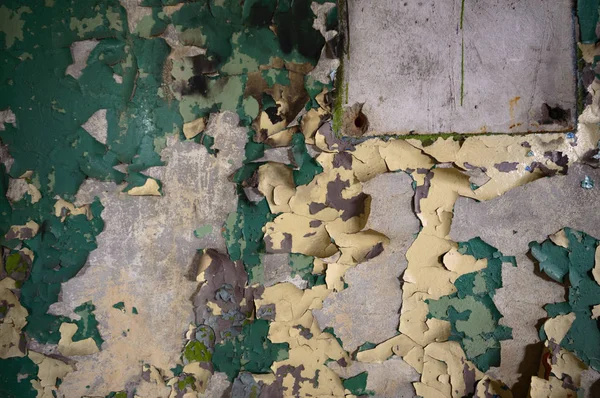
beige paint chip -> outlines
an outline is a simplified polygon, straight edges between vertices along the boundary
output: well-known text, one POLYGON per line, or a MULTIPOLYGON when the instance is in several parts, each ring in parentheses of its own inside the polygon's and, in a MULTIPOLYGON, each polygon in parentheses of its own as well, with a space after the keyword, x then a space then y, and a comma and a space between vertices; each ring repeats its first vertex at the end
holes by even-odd
POLYGON ((160 187, 157 181, 151 178, 148 178, 143 186, 131 188, 127 193, 132 196, 163 196, 160 192, 160 187))
POLYGON ((61 335, 58 345, 58 349, 60 353, 66 356, 73 356, 90 355, 99 351, 95 341, 91 338, 78 341, 73 341, 72 339, 78 329, 76 324, 66 322, 61 324, 59 331, 61 335))

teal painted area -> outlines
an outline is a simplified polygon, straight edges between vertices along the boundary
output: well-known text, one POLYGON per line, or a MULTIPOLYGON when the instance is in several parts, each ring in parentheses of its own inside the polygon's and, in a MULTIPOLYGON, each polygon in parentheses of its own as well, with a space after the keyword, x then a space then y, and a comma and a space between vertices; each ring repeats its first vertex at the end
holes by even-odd
MULTIPOLYGON (((40 225, 40 233, 21 244, 36 254, 29 278, 23 281, 19 299, 30 315, 24 333, 42 343, 57 344, 61 322, 75 322, 78 328, 74 341, 92 337, 100 348, 102 344, 92 303, 84 303, 74 311, 82 318, 76 321, 47 313, 50 305, 58 300, 61 284, 73 277, 82 269, 90 252, 97 247, 96 237, 103 230, 102 205, 97 198, 91 205, 91 220, 83 215, 67 216, 63 222, 54 215, 55 195, 72 202, 81 183, 88 178, 127 184, 125 191, 144 185, 148 178, 144 173, 147 168, 164 165, 160 155, 167 134, 182 134, 183 123, 219 110, 231 110, 239 115, 241 125, 249 127, 262 110, 275 102, 265 94, 255 98, 245 95, 248 73, 261 71, 277 58, 287 63, 316 64, 325 40, 314 28, 310 0, 251 0, 244 3, 233 0, 211 0, 204 2, 186 2, 169 17, 162 6, 181 4, 179 0, 145 0, 142 5, 152 7, 151 14, 142 19, 134 32, 129 32, 126 13, 120 1, 33 0, 28 2, 6 0, 0 7, 0 110, 9 108, 16 114, 17 126, 7 124, 0 137, 15 160, 9 174, 0 164, 0 237, 12 225, 21 225, 32 219, 40 225), (207 58, 219 72, 206 77, 207 95, 181 93, 171 82, 171 75, 197 75, 187 58, 182 70, 169 69, 168 57, 171 49, 165 40, 156 36, 166 30, 172 22, 186 44, 207 48, 207 58), (30 180, 40 191, 42 199, 33 205, 29 194, 12 205, 5 198, 9 175, 15 179, 31 169, 34 173, 30 180), (70 47, 74 42, 92 39, 99 41, 90 54, 79 79, 66 74, 67 67, 73 63, 70 47), (107 133, 106 144, 99 142, 81 127, 95 112, 106 109, 107 133), (115 170, 115 166, 123 166, 124 172, 115 170)), ((262 227, 273 218, 265 201, 254 204, 247 200, 241 188, 241 176, 255 166, 246 166, 237 173, 238 210, 228 218, 223 231, 231 258, 243 260, 251 281, 260 280, 260 254, 264 252, 262 227)), ((285 357, 282 345, 255 354, 249 346, 254 342, 265 342, 268 329, 257 320, 233 346, 242 369, 262 371, 272 359, 285 357), (245 362, 245 355, 252 356, 250 363, 245 362)), ((320 171, 320 167, 308 154, 303 140, 296 137, 294 147, 298 168, 293 175, 297 183, 307 183, 320 171)), ((261 72, 268 86, 290 84, 288 69, 278 68, 261 72)), ((31 365, 29 359, 6 362, 7 385, 16 382, 16 374, 31 365)), ((27 378, 3 395, 28 397, 34 393, 27 378)), ((249 142, 246 148, 247 162, 264 154, 265 145, 249 142)), ((193 140, 217 156, 213 137, 202 133, 193 140)), ((306 81, 312 104, 323 85, 306 81)), ((24 271, 14 255, 6 265, 12 272, 24 271)), ((206 360, 202 350, 195 349, 187 354, 206 360)), ((14 249, 19 242, 7 242, 0 238, 1 245, 14 249)), ((333 10, 328 17, 328 25, 333 26, 336 17, 333 10)), ((324 276, 317 276, 309 284, 324 283, 324 276)), ((248 128, 248 135, 239 138, 247 141, 254 135, 248 128)))
POLYGON ((242 260, 246 269, 251 283, 255 283, 261 280, 263 271, 260 257, 260 253, 264 253, 265 246, 263 240, 264 235, 262 228, 268 221, 272 221, 275 217, 270 211, 267 201, 264 199, 257 203, 253 203, 247 199, 241 187, 238 187, 238 209, 236 213, 229 214, 223 229, 223 235, 225 239, 229 256, 233 261, 242 260))
POLYGON ((297 168, 293 172, 294 183, 298 186, 307 184, 313 179, 315 175, 319 174, 324 171, 321 166, 315 159, 311 157, 306 148, 304 135, 300 133, 297 133, 293 136, 291 145, 293 158, 297 168))
POLYGON ((594 44, 598 39, 596 31, 599 15, 599 8, 600 4, 599 0, 577 0, 577 13, 581 38, 581 42, 587 44, 594 44))
POLYGON ((26 356, 22 358, 15 358, 5 359, 0 362, 0 396, 8 398, 32 398, 37 397, 37 391, 31 386, 31 380, 37 380, 38 366, 26 356), (19 380, 19 375, 25 376, 19 380))
POLYGON ((273 343, 268 339, 269 323, 264 320, 257 320, 244 326, 241 334, 221 344, 215 346, 214 353, 212 357, 212 361, 216 371, 227 373, 228 380, 232 382, 241 370, 257 374, 270 373, 270 368, 273 362, 287 359, 289 347, 287 343, 273 343))
POLYGON ((427 300, 429 307, 429 317, 445 320, 451 322, 451 333, 449 340, 458 341, 465 352, 467 358, 475 364, 480 370, 485 372, 492 366, 500 366, 500 340, 512 339, 512 328, 498 324, 502 316, 492 300, 496 290, 502 286, 502 262, 509 262, 516 266, 514 257, 503 256, 499 251, 479 238, 474 238, 467 242, 460 242, 458 251, 463 254, 471 255, 477 259, 487 259, 487 267, 479 271, 462 275, 454 282, 457 292, 448 296, 444 296, 437 300, 427 300))
POLYGON ((356 396, 363 396, 368 395, 370 396, 375 395, 375 392, 367 390, 367 384, 368 372, 363 372, 355 376, 342 381, 343 386, 345 389, 350 391, 350 393, 356 396))
MULTIPOLYGON (((582 232, 567 228, 563 228, 568 241, 568 248, 561 247, 548 240, 541 243, 530 242, 531 254, 539 261, 541 270, 557 282, 562 283, 568 278, 568 301, 545 305, 549 318, 561 314, 575 313, 575 320, 562 342, 555 342, 565 349, 573 353, 586 364, 596 370, 600 370, 600 330, 598 326, 598 320, 592 318, 592 307, 600 304, 600 285, 595 281, 591 272, 595 265, 595 252, 600 242, 595 238, 582 232)), ((541 340, 546 340, 546 335, 542 327, 540 334, 541 340)))

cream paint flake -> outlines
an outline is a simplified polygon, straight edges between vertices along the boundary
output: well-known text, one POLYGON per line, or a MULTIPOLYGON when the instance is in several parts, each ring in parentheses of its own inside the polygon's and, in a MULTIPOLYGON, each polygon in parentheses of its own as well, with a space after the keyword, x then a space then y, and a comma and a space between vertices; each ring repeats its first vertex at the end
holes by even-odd
POLYGON ((67 216, 85 215, 90 221, 93 217, 90 207, 89 205, 83 205, 78 207, 71 203, 59 198, 56 202, 54 206, 55 216, 61 219, 61 222, 64 222, 67 216))
POLYGON ((53 398, 58 390, 56 386, 59 379, 62 380, 66 374, 74 370, 72 366, 60 360, 46 356, 40 353, 33 351, 29 351, 28 356, 39 368, 37 375, 38 380, 32 380, 31 384, 38 392, 37 398, 53 398))
POLYGON ((599 245, 596 249, 595 254, 595 265, 592 271, 593 276, 595 281, 599 284, 600 284, 600 247, 599 245))
POLYGON ((130 189, 127 193, 132 196, 163 196, 160 192, 160 187, 157 181, 152 178, 148 178, 143 186, 135 187, 130 189))
POLYGON ((79 341, 73 341, 72 339, 78 329, 76 324, 64 322, 60 325, 59 331, 61 335, 58 345, 58 350, 62 355, 69 356, 91 355, 99 351, 95 341, 91 338, 87 338, 79 341))
POLYGON ((184 136, 188 139, 192 139, 193 138, 202 132, 203 132, 206 126, 206 118, 199 118, 192 121, 184 124, 183 127, 184 136))
POLYGON ((5 302, 8 307, 8 311, 4 315, 0 324, 0 359, 5 359, 15 357, 22 357, 25 355, 24 344, 21 344, 21 331, 27 323, 28 312, 20 303, 18 299, 11 290, 16 288, 15 280, 8 278, 4 278, 0 283, 0 302, 5 302))
POLYGON ((545 322, 544 326, 544 330, 547 336, 548 340, 552 341, 556 344, 560 344, 568 332, 574 322, 576 317, 575 313, 571 313, 564 315, 559 315, 555 317, 551 318, 545 322))
MULTIPOLYGON (((300 383, 300 396, 344 396, 344 389, 339 376, 324 364, 328 358, 335 361, 343 359, 350 364, 350 358, 333 336, 328 333, 322 332, 312 314, 312 309, 320 309, 324 299, 332 292, 323 285, 304 290, 299 289, 290 283, 283 283, 266 288, 261 298, 255 300, 257 311, 263 306, 275 305, 275 320, 270 324, 269 339, 274 343, 289 343, 289 356, 286 360, 274 362, 271 368, 274 374, 282 366, 304 367, 301 376, 310 379, 318 373, 319 383, 304 381, 300 383), (310 330, 313 338, 307 339, 300 334, 296 325, 300 325, 310 330)), ((288 374, 283 381, 283 386, 292 392, 295 381, 293 376, 288 374)))

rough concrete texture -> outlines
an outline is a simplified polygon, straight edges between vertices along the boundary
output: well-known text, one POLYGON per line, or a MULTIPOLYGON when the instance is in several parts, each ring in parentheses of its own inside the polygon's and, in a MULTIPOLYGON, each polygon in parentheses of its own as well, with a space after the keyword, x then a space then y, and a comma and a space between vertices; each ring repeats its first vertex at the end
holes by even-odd
POLYGON ((272 286, 279 283, 290 282, 300 289, 305 289, 307 286, 307 282, 302 279, 299 275, 292 276, 292 270, 289 264, 290 261, 288 253, 276 253, 278 254, 267 253, 267 254, 262 255, 261 265, 262 264, 264 268, 264 286, 267 287, 272 286))
POLYGON ((374 134, 382 133, 495 132, 523 132, 564 130, 574 126, 575 106, 574 44, 572 2, 567 0, 549 2, 490 0, 473 2, 457 0, 421 1, 387 1, 349 0, 349 59, 345 59, 344 72, 348 87, 348 103, 365 102, 364 110, 374 134), (555 123, 541 110, 546 102, 552 109, 558 106, 570 114, 560 115, 564 122, 555 123))
POLYGON ((398 334, 399 313, 402 301, 402 292, 399 279, 407 265, 405 254, 419 228, 419 222, 412 210, 411 205, 413 194, 410 177, 403 173, 391 173, 378 176, 364 184, 363 191, 372 196, 371 211, 366 227, 383 233, 390 238, 390 244, 382 254, 347 271, 344 278, 349 287, 340 292, 331 294, 324 302, 322 310, 312 311, 322 328, 330 326, 334 328, 336 335, 341 339, 345 350, 352 352, 365 342, 380 343, 398 334))
POLYGON ((471 199, 459 198, 455 206, 451 237, 457 241, 464 241, 477 236, 500 250, 503 254, 516 256, 517 267, 503 266, 503 287, 497 291, 494 300, 499 310, 504 316, 501 323, 513 328, 513 339, 502 341, 502 365, 489 373, 501 379, 510 386, 519 383, 515 393, 526 393, 530 376, 538 371, 541 349, 538 334, 541 319, 546 318, 546 313, 542 308, 545 304, 564 300, 565 290, 563 286, 547 278, 541 277, 538 268, 528 257, 528 243, 535 240, 539 242, 566 226, 586 232, 595 237, 600 236, 600 226, 597 215, 600 210, 597 187, 589 190, 580 187, 581 180, 587 175, 595 181, 600 182, 600 170, 578 164, 570 167, 568 175, 541 179, 514 189, 491 201, 479 203, 471 199))
POLYGON ((328 365, 342 377, 347 378, 352 377, 365 371, 368 371, 367 385, 367 389, 375 393, 372 397, 377 398, 411 398, 415 396, 414 389, 411 382, 418 381, 420 377, 417 371, 397 356, 392 356, 391 358, 381 363, 369 363, 353 362, 349 367, 342 367, 334 361, 328 365))
POLYGON ((77 202, 88 203, 97 195, 105 207, 102 216, 106 227, 98 237, 98 248, 90 254, 86 265, 80 274, 62 285, 62 300, 51 307, 54 313, 73 315, 71 309, 90 299, 95 304, 100 333, 105 341, 100 352, 89 356, 77 358, 77 370, 67 375, 63 382, 64 389, 73 397, 120 390, 126 385, 139 381, 142 363, 148 363, 165 370, 173 367, 181 352, 184 334, 194 315, 190 298, 196 289, 197 283, 189 279, 188 270, 198 248, 213 247, 225 252, 225 244, 220 233, 223 221, 229 212, 235 211, 237 203, 233 184, 228 181, 228 176, 240 166, 244 155, 244 130, 239 128, 237 116, 229 112, 212 118, 207 131, 215 137, 215 147, 221 149, 217 157, 209 155, 204 147, 193 142, 180 142, 177 137, 170 137, 162 155, 167 164, 153 169, 150 174, 163 182, 164 197, 133 197, 121 192, 115 184, 88 180, 80 189, 77 202), (193 234, 194 229, 207 224, 211 225, 213 232, 199 240, 193 234), (125 305, 125 314, 111 306, 122 301, 125 305), (140 314, 135 315, 130 311, 134 305, 140 314))

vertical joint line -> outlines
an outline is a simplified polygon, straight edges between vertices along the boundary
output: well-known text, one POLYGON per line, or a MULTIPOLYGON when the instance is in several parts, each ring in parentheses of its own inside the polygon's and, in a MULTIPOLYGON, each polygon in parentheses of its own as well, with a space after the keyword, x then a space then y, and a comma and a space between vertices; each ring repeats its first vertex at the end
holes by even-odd
POLYGON ((463 106, 464 92, 464 34, 463 30, 464 12, 465 0, 462 0, 461 5, 460 21, 461 41, 461 76, 460 99, 460 105, 463 106))

